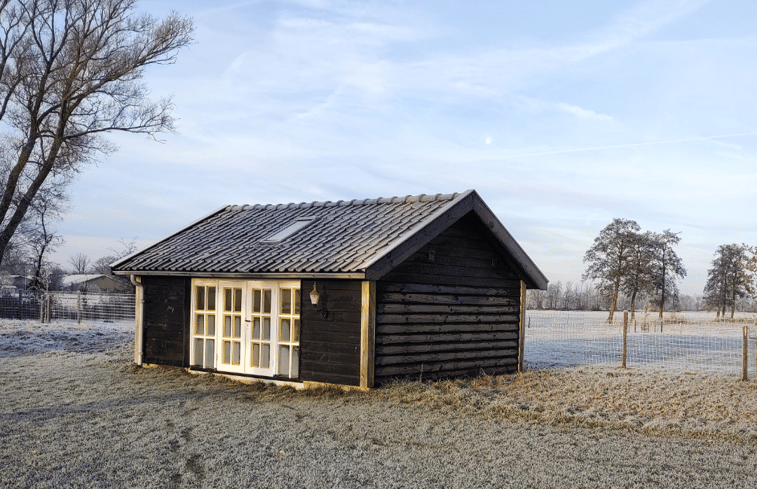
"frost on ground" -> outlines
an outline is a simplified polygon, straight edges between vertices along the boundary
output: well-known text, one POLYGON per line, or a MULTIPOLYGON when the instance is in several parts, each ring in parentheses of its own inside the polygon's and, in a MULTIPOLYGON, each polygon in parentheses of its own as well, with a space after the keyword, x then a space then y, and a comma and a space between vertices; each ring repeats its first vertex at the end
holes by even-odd
POLYGON ((497 376, 432 383, 400 382, 363 394, 327 389, 303 392, 260 384, 242 385, 211 375, 193 376, 174 368, 137 368, 131 365, 132 346, 131 325, 100 325, 4 323, 0 327, 0 387, 0 487, 122 487, 126 488, 223 487, 620 487, 755 487, 757 483, 755 381, 742 382, 730 376, 674 374, 636 369, 623 370, 601 367, 537 370, 516 376, 497 376))
POLYGON ((24 320, 11 320, 5 319, 0 321, 0 358, 55 351, 64 351, 80 353, 94 353, 107 351, 124 344, 133 339, 134 323, 122 322, 113 323, 101 322, 94 322, 58 321, 43 324, 36 321, 24 320))

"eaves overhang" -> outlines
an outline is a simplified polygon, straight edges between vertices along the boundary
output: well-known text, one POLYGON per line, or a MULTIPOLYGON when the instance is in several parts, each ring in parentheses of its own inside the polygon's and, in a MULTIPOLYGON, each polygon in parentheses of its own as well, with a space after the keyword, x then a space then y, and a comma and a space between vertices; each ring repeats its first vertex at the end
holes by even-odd
POLYGON ((229 272, 205 272, 183 271, 166 271, 144 270, 131 270, 127 271, 114 271, 114 275, 135 276, 168 276, 181 277, 204 278, 231 279, 246 279, 250 280, 259 279, 342 279, 365 280, 366 274, 362 272, 297 272, 299 273, 285 272, 249 273, 229 272))

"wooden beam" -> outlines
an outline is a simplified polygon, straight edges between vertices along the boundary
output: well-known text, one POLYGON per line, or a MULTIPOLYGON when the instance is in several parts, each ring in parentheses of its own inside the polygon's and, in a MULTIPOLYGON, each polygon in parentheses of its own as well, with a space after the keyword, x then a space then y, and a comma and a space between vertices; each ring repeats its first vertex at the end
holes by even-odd
POLYGON ((376 290, 376 281, 362 281, 361 333, 360 370, 360 387, 365 388, 372 388, 374 384, 375 344, 376 290))
POLYGON ((526 300, 526 283, 521 280, 520 307, 519 336, 518 345, 518 371, 519 373, 523 372, 524 357, 525 333, 526 300))

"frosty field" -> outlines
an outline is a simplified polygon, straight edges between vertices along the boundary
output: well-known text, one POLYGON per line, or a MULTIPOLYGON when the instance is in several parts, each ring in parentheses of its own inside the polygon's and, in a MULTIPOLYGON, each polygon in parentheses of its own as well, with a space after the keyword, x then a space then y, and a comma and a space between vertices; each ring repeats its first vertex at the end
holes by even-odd
MULTIPOLYGON (((741 376, 742 369, 742 328, 747 325, 750 329, 748 348, 750 377, 755 376, 755 337, 757 333, 757 315, 739 312, 733 320, 715 321, 715 313, 699 312, 666 313, 662 326, 658 320, 656 312, 647 314, 642 311, 629 321, 627 341, 627 367, 661 369, 677 372, 717 373, 741 376)), ((525 360, 530 367, 540 368, 591 365, 621 366, 623 311, 615 313, 613 324, 607 324, 608 311, 547 311, 527 311, 525 360)))
POLYGON ((757 483, 757 381, 742 382, 732 375, 598 366, 535 370, 516 376, 499 376, 432 383, 400 382, 364 394, 329 390, 297 392, 287 388, 237 384, 215 376, 192 376, 173 368, 133 368, 131 324, 35 323, 4 321, 0 323, 0 487, 115 487, 119 488, 228 487, 662 487, 754 487, 757 483))

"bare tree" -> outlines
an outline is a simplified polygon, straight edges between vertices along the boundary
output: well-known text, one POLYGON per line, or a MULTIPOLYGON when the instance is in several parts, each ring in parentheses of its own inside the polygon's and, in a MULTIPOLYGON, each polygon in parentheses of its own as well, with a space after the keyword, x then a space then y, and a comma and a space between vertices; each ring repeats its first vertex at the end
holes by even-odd
POLYGON ((49 284, 47 278, 49 274, 44 270, 49 267, 46 258, 48 254, 64 243, 64 240, 51 225, 52 221, 60 220, 62 212, 67 208, 67 197, 64 191, 64 187, 44 185, 40 190, 31 205, 30 210, 19 229, 18 234, 22 235, 26 244, 32 265, 32 280, 31 287, 38 289, 47 289, 49 284))
POLYGON ((589 264, 583 276, 583 280, 599 280, 603 292, 612 297, 608 319, 608 322, 612 322, 617 303, 622 281, 630 275, 633 266, 632 253, 633 245, 638 239, 637 234, 640 229, 639 225, 633 220, 622 219, 616 218, 602 230, 592 246, 586 253, 583 260, 589 264))
POLYGON ((672 246, 680 242, 679 233, 673 233, 669 229, 659 233, 651 233, 648 241, 651 258, 651 281, 656 297, 656 301, 659 308, 659 318, 663 317, 664 306, 667 300, 677 300, 679 292, 675 279, 685 277, 687 272, 672 246))
POLYGON ((712 263, 712 267, 708 271, 708 279, 704 288, 705 302, 709 308, 714 307, 717 311, 717 317, 725 316, 727 307, 731 306, 731 317, 733 318, 738 299, 754 294, 754 277, 755 263, 754 250, 746 245, 729 244, 719 246, 715 253, 715 258, 712 263))
POLYGON ((135 14, 136 0, 0 0, 0 121, 5 130, 0 141, 0 259, 5 253, 8 245, 43 185, 61 185, 69 175, 80 170, 83 163, 92 162, 97 154, 110 154, 116 148, 102 137, 105 133, 116 131, 154 135, 160 132, 174 130, 170 98, 154 102, 148 99, 147 88, 140 82, 145 66, 173 63, 179 50, 192 42, 193 23, 174 12, 161 22, 151 16, 135 14))
POLYGON ((629 248, 629 267, 628 272, 622 281, 621 287, 623 292, 629 296, 631 319, 635 318, 635 305, 638 297, 643 296, 650 292, 652 288, 652 256, 650 245, 652 238, 652 233, 646 232, 642 234, 638 233, 633 236, 629 248))
POLYGON ((70 257, 69 262, 73 268, 73 273, 78 274, 86 274, 90 272, 90 266, 91 262, 90 258, 86 254, 79 253, 70 257))

